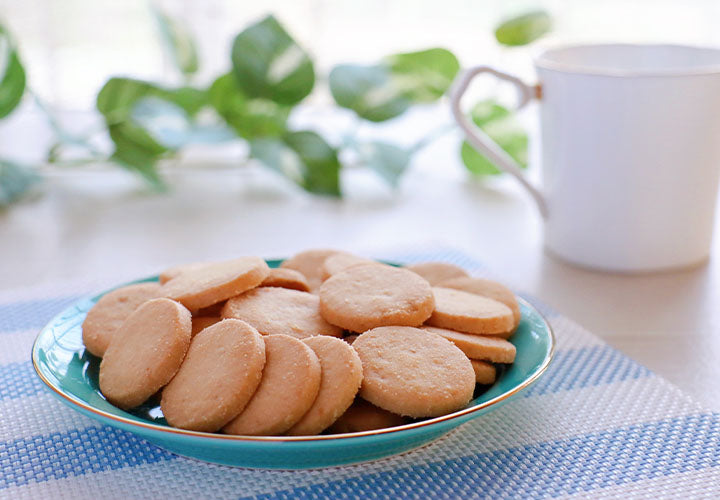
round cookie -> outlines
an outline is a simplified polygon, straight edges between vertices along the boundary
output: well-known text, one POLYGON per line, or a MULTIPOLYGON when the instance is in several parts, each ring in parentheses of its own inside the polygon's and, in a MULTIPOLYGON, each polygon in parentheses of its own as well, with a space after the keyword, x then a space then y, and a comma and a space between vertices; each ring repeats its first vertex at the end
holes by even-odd
POLYGON ((377 407, 366 401, 360 398, 356 398, 355 402, 346 411, 333 425, 328 428, 328 432, 334 434, 360 432, 399 426, 407 423, 407 419, 377 407))
POLYGON ((192 316, 192 336, 194 336, 206 328, 220 322, 222 318, 218 316, 192 316))
POLYGON ((259 333, 248 324, 238 320, 226 320, 205 329, 193 338, 185 360, 176 375, 163 391, 161 401, 161 409, 169 424, 175 427, 198 431, 214 432, 234 418, 245 408, 260 383, 265 362, 265 345, 259 333))
POLYGON ((174 266, 163 271, 159 274, 158 280, 160 284, 164 284, 174 278, 187 271, 197 269, 208 264, 207 262, 195 262, 197 263, 183 264, 174 266))
POLYGON ((434 286, 443 281, 455 278, 468 276, 467 272, 463 269, 455 265, 443 262, 425 262, 406 266, 406 268, 416 273, 426 279, 430 284, 434 286))
POLYGON ((425 279, 408 270, 380 264, 357 265, 338 273, 325 281, 319 289, 320 305, 320 313, 330 323, 354 332, 363 332, 374 327, 393 325, 418 326, 431 316, 434 306, 433 294, 430 286, 425 279))
POLYGON ((336 274, 346 269, 357 265, 377 263, 375 261, 344 252, 339 252, 328 257, 322 265, 322 277, 323 281, 336 274))
POLYGON ((494 383, 496 379, 496 370, 495 366, 490 363, 483 361, 471 359, 470 361, 473 369, 475 373, 475 377, 476 383, 484 385, 489 385, 494 383))
POLYGON ((475 385, 475 375, 470 362, 463 352, 447 340, 436 334, 412 327, 381 327, 365 332, 356 339, 352 346, 357 352, 363 365, 363 381, 359 396, 379 407, 397 414, 418 418, 439 416, 464 408, 472 398, 475 385))
POLYGON ((338 250, 324 249, 313 249, 305 251, 299 253, 281 263, 280 267, 294 270, 299 272, 305 276, 311 291, 315 290, 322 284, 322 266, 326 258, 339 252, 338 250))
POLYGON ((82 326, 82 334, 83 342, 87 350, 95 356, 102 357, 109 345, 112 338, 131 313, 137 309, 140 305, 147 301, 161 296, 159 283, 149 282, 130 285, 109 292, 101 297, 98 301, 88 312, 82 326))
POLYGON ((318 434, 334 423, 347 409, 352 403, 361 385, 363 374, 362 366, 358 355, 350 345, 340 339, 324 336, 317 336, 302 340, 317 354, 321 367, 321 379, 319 392, 311 407, 298 423, 288 430, 287 435, 313 435, 318 434))
POLYGON ((189 311, 181 304, 165 298, 158 298, 146 302, 140 306, 130 315, 117 332, 115 339, 111 342, 100 365, 99 382, 101 392, 111 403, 123 409, 129 409, 140 405, 169 382, 177 372, 183 362, 190 343, 191 335, 191 316, 189 311))
POLYGON ((516 352, 516 347, 511 343, 503 338, 497 337, 463 333, 443 328, 428 326, 424 326, 422 329, 438 334, 450 341, 466 354, 467 357, 471 359, 488 361, 496 363, 514 363, 516 352))
POLYGON ((257 329, 263 335, 281 334, 301 338, 310 337, 316 335, 342 336, 342 330, 330 324, 323 319, 319 311, 319 298, 315 295, 309 293, 277 287, 260 287, 230 299, 222 310, 222 318, 236 318, 247 322, 257 329))
POLYGON ((266 362, 260 385, 245 409, 235 418, 222 428, 224 433, 240 435, 281 435, 298 422, 309 410, 316 398, 320 387, 321 373, 320 362, 312 349, 296 338, 284 335, 270 335, 264 337, 266 357, 266 362))
POLYGON ((209 306, 237 295, 257 286, 269 275, 269 269, 265 261, 257 257, 243 257, 233 260, 203 265, 183 272, 163 285, 162 293, 169 298, 179 301, 189 309, 194 310, 209 306))
POLYGON ((521 313, 517 299, 515 295, 510 289, 498 282, 480 278, 464 277, 460 277, 441 282, 438 286, 445 288, 456 289, 497 300, 510 308, 513 314, 514 320, 514 326, 513 331, 516 329, 521 319, 521 313))
POLYGON ((514 329, 514 320, 512 312, 504 303, 485 297, 458 290, 438 287, 432 288, 435 299, 435 309, 427 321, 428 325, 440 327, 467 333, 492 335, 497 334, 506 334, 514 329))
POLYGON ((309 292, 310 290, 307 280, 303 274, 292 269, 280 268, 273 268, 265 279, 260 285, 262 287, 278 287, 292 289, 300 291, 309 292))

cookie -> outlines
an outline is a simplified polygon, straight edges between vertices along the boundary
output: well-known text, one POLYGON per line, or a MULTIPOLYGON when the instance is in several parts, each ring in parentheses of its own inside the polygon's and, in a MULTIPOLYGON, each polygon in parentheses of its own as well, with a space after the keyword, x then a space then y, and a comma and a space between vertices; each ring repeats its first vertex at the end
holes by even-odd
POLYGON ((177 372, 183 362, 190 343, 191 335, 191 316, 189 311, 179 303, 165 298, 159 298, 145 302, 129 315, 127 319, 118 330, 115 337, 107 349, 100 365, 99 382, 101 391, 108 401, 122 409, 129 409, 140 405, 169 382, 177 372))
POLYGON ((496 363, 511 363, 515 361, 516 349, 514 345, 503 338, 497 337, 463 333, 443 328, 424 326, 423 329, 440 335, 454 344, 471 359, 488 361, 496 363))
POLYGON ((475 377, 476 383, 484 385, 489 385, 494 383, 496 379, 496 370, 495 366, 490 363, 483 361, 471 359, 470 361, 473 369, 475 373, 475 377))
POLYGON ((372 329, 359 336, 352 345, 361 359, 363 368, 363 381, 359 396, 375 405, 396 414, 418 418, 443 415, 464 408, 472 398, 475 385, 475 375, 470 362, 464 353, 449 341, 438 335, 418 328, 393 326, 372 329))
POLYGON ((82 334, 83 342, 87 350, 95 356, 102 357, 109 345, 111 340, 128 316, 142 304, 149 300, 160 297, 161 286, 153 282, 135 284, 116 289, 102 296, 98 301, 88 312, 82 326, 82 334))
POLYGON ((432 288, 435 300, 435 308, 427 322, 429 326, 435 326, 468 333, 481 334, 506 334, 514 329, 514 319, 511 309, 504 304, 495 300, 459 290, 437 287, 432 288))
POLYGON ((209 306, 232 297, 257 286, 269 275, 269 269, 265 261, 257 257, 244 257, 228 261, 208 264, 185 271, 163 285, 162 293, 167 297, 180 302, 189 309, 194 310, 209 306))
POLYGON ((348 409, 333 425, 328 428, 328 432, 334 434, 360 432, 371 430, 382 429, 403 425, 409 421, 405 418, 382 409, 360 398, 356 398, 354 402, 348 409))
POLYGON ((337 253, 337 250, 325 249, 313 249, 305 251, 299 253, 281 263, 280 267, 294 270, 299 272, 305 276, 311 291, 316 290, 321 284, 323 280, 322 275, 322 266, 326 258, 337 253))
POLYGON ((300 291, 309 292, 310 290, 307 280, 303 274, 292 269, 278 268, 273 268, 265 279, 260 285, 262 287, 278 287, 292 289, 300 291))
POLYGON ((325 280, 333 275, 346 269, 358 265, 375 263, 375 261, 344 252, 339 252, 328 257, 322 264, 322 279, 325 280))
POLYGON ((321 373, 320 362, 312 349, 296 338, 284 335, 271 335, 263 337, 265 344, 266 362, 260 385, 250 401, 243 411, 223 428, 223 432, 230 434, 245 435, 281 435, 298 422, 309 410, 316 398, 320 387, 321 373))
POLYGON ((334 423, 347 409, 352 403, 360 387, 362 381, 363 371, 359 357, 352 347, 340 339, 324 336, 316 336, 302 340, 317 354, 321 367, 321 379, 319 392, 311 407, 298 423, 288 430, 287 435, 313 435, 318 434, 334 423))
POLYGON ((443 281, 455 278, 468 276, 467 272, 463 269, 457 266, 448 263, 440 262, 424 262, 405 267, 408 269, 416 273, 426 279, 430 284, 434 286, 443 281))
POLYGON ((354 332, 362 332, 375 327, 392 325, 419 326, 432 314, 434 307, 433 293, 430 286, 425 279, 408 270, 379 264, 357 265, 338 273, 326 280, 319 289, 320 305, 320 313, 330 323, 354 332))
POLYGON ((517 299, 514 293, 502 284, 495 281, 485 279, 468 277, 460 277, 441 282, 438 286, 460 290, 496 300, 504 304, 510 308, 513 314, 515 331, 521 319, 521 313, 517 299))
POLYGON ((160 284, 164 284, 172 279, 177 277, 181 274, 187 271, 197 269, 208 264, 207 262, 196 262, 198 263, 183 264, 171 267, 167 269, 160 273, 158 279, 160 284))
POLYGON ((222 311, 222 318, 236 318, 247 322, 253 326, 263 335, 281 334, 301 338, 310 337, 316 335, 342 336, 342 330, 326 322, 321 316, 319 310, 319 298, 315 295, 309 293, 277 287, 260 287, 247 292, 229 300, 222 311))
POLYGON ((259 333, 248 324, 238 320, 226 320, 205 329, 193 338, 185 360, 176 375, 162 392, 161 409, 168 423, 175 427, 196 431, 215 432, 234 418, 244 409, 260 384, 265 360, 265 345, 259 333))
POLYGON ((192 316, 192 335, 194 336, 206 328, 220 322, 222 318, 218 316, 192 316))

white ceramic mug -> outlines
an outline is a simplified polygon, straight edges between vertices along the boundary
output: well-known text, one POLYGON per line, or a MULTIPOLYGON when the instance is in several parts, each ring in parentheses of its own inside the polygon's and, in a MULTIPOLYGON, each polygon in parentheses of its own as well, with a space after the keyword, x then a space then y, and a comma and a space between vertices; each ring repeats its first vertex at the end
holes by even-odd
POLYGON ((459 75, 450 94, 453 113, 470 143, 501 169, 517 177, 534 198, 544 218, 545 246, 549 251, 572 263, 599 269, 628 272, 679 268, 703 262, 709 256, 720 166, 720 50, 680 46, 615 44, 567 47, 545 51, 535 62, 540 84, 531 87, 515 77, 486 66, 472 67, 459 75), (514 84, 520 92, 521 107, 535 97, 540 100, 542 164, 542 187, 530 185, 517 163, 466 117, 459 104, 471 80, 480 73, 489 73, 514 84))

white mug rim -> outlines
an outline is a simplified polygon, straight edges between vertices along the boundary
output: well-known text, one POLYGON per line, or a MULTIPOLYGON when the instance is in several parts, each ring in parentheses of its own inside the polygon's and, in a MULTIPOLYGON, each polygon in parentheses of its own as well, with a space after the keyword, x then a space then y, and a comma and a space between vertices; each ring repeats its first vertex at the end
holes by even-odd
POLYGON ((630 77, 678 77, 716 75, 720 74, 720 49, 714 47, 676 44, 628 43, 599 43, 595 44, 571 44, 555 46, 544 50, 534 58, 534 64, 536 68, 551 71, 568 74, 592 76, 613 77, 625 78, 630 77), (603 68, 591 65, 573 64, 552 60, 551 57, 567 50, 577 50, 599 48, 629 48, 676 49, 710 52, 715 53, 718 58, 718 63, 714 64, 699 65, 694 68, 639 69, 621 69, 603 68))

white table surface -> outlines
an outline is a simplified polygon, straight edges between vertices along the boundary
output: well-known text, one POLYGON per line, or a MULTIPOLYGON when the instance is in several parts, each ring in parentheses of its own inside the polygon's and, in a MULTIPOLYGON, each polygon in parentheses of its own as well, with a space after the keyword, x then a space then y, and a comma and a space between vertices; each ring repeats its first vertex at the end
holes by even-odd
POLYGON ((342 202, 310 197, 254 166, 206 171, 186 171, 171 176, 172 193, 165 195, 149 194, 126 172, 64 175, 47 180, 42 194, 0 214, 0 290, 95 276, 151 272, 171 264, 244 255, 284 256, 309 247, 334 247, 366 253, 431 244, 457 248, 481 260, 508 283, 536 296, 652 370, 660 374, 709 407, 720 411, 720 249, 716 243, 709 264, 690 270, 662 274, 628 275, 606 274, 575 268, 543 253, 541 221, 528 197, 508 179, 483 184, 468 180, 457 160, 457 138, 449 137, 419 155, 397 193, 392 194, 368 174, 351 171, 345 179, 349 196, 342 202))

